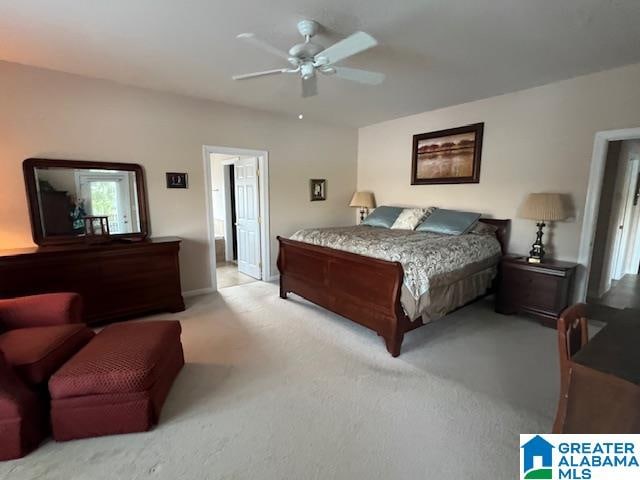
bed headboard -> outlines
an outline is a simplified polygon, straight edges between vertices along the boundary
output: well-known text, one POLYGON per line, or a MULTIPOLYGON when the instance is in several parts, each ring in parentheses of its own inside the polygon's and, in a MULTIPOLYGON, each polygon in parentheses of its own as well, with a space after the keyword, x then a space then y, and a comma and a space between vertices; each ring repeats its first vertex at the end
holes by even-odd
POLYGON ((479 221, 496 227, 496 235, 497 239, 500 244, 503 256, 507 253, 507 248, 509 241, 510 227, 511 219, 500 219, 480 218, 479 221))

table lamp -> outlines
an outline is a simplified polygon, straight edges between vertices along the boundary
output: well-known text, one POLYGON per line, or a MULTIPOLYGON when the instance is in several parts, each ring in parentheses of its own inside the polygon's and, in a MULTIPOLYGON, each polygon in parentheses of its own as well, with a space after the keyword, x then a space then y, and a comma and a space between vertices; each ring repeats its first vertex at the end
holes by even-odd
POLYGON ((355 207, 360 208, 360 224, 364 219, 366 214, 370 208, 375 208, 376 204, 375 202, 375 198, 372 192, 355 192, 350 203, 349 207, 355 207))
POLYGON ((521 206, 518 217, 536 220, 538 229, 535 242, 534 242, 530 251, 528 261, 531 263, 541 263, 544 258, 545 252, 542 240, 543 234, 543 229, 546 225, 545 222, 567 219, 568 215, 561 194, 553 193, 530 193, 521 206))

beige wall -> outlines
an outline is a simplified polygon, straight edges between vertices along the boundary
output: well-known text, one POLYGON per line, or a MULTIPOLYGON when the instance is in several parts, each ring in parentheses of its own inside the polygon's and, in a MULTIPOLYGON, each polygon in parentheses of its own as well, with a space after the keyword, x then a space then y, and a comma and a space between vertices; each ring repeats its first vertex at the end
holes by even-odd
MULTIPOLYGON (((535 224, 531 221, 515 218, 517 208, 527 193, 545 191, 569 193, 576 208, 576 218, 556 225, 550 237, 558 258, 577 259, 582 217, 585 201, 594 136, 597 131, 640 126, 640 65, 634 65, 514 93, 398 119, 359 129, 358 158, 358 190, 373 190, 379 204, 431 205, 482 212, 495 218, 514 218, 510 251, 526 254, 535 238, 535 224), (485 121, 484 143, 480 184, 410 186, 412 135, 485 121)), ((425 95, 430 87, 425 84, 425 95)))
MULTIPOLYGON (((0 62, 0 210, 0 249, 32 245, 21 165, 22 160, 29 157, 67 158, 140 163, 145 169, 149 195, 152 235, 177 235, 184 239, 181 260, 183 290, 201 289, 210 286, 202 150, 204 144, 264 150, 269 151, 271 226, 271 236, 290 234, 301 227, 349 224, 353 222, 353 212, 347 207, 356 182, 356 160, 357 134, 355 130, 338 128, 268 113, 33 68, 0 62), (328 200, 324 202, 309 202, 309 178, 328 178, 328 200), (189 190, 166 190, 164 173, 168 171, 186 171, 189 175, 189 190)), ((272 239, 272 261, 275 274, 276 242, 272 239)))
MULTIPOLYGON (((202 151, 204 144, 270 151, 271 236, 288 235, 300 227, 351 224, 355 215, 347 206, 356 183, 356 157, 358 190, 374 190, 379 204, 431 205, 479 211, 498 218, 514 218, 511 252, 526 252, 534 238, 534 222, 515 218, 515 212, 527 192, 554 191, 570 194, 576 207, 576 218, 556 225, 550 237, 558 258, 576 259, 594 135, 596 131, 640 126, 640 64, 373 125, 354 131, 243 108, 0 62, 0 173, 4 181, 0 194, 0 248, 13 248, 32 244, 21 169, 22 159, 33 156, 142 163, 147 176, 153 235, 175 235, 185 238, 181 258, 184 290, 209 287, 208 255, 202 151), (461 185, 409 186, 412 134, 485 121, 484 144, 480 184, 461 185), (166 190, 164 182, 165 171, 187 171, 191 177, 189 190, 166 190), (309 202, 308 178, 328 178, 328 201, 309 202)), ((272 241, 272 264, 276 258, 276 243, 272 241)))

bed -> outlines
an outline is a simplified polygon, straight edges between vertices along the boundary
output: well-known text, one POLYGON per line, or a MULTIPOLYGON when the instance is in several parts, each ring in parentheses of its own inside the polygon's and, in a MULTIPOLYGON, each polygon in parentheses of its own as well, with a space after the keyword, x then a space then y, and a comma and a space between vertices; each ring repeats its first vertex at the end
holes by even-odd
POLYGON ((288 293, 294 293, 312 302, 373 330, 384 339, 388 352, 395 357, 399 355, 405 333, 434 320, 484 295, 490 291, 496 275, 498 262, 505 251, 511 220, 480 219, 481 223, 495 227, 489 233, 454 236, 404 230, 394 230, 365 226, 307 229, 296 232, 291 238, 278 237, 279 245, 278 266, 280 273, 280 297, 286 299, 288 293))

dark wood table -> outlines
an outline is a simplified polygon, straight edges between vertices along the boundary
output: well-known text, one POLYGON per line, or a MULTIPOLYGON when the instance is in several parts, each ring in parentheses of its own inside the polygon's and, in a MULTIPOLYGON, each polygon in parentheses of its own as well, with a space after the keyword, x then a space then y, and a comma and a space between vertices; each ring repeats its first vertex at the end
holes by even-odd
POLYGON ((566 418, 561 433, 640 433, 640 317, 612 320, 587 343, 572 359, 566 418))

